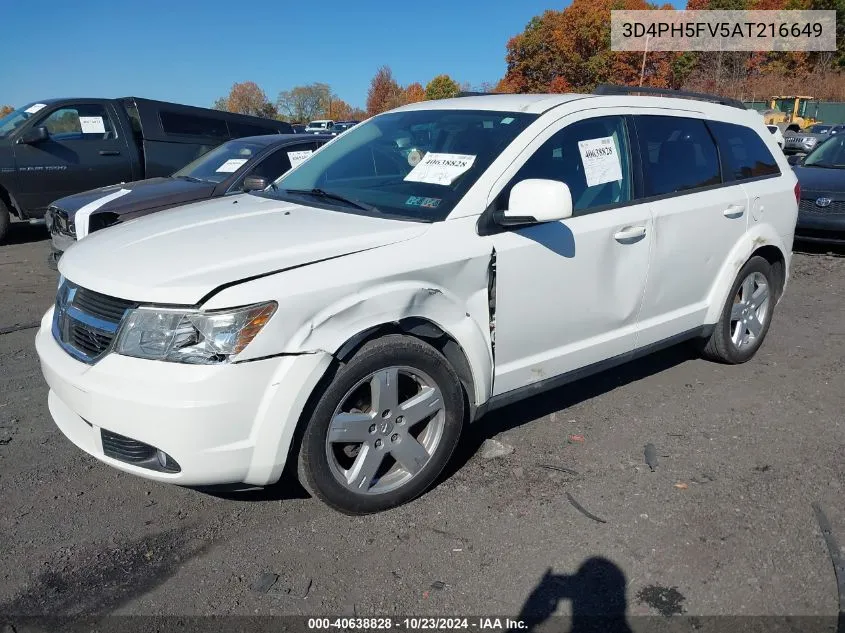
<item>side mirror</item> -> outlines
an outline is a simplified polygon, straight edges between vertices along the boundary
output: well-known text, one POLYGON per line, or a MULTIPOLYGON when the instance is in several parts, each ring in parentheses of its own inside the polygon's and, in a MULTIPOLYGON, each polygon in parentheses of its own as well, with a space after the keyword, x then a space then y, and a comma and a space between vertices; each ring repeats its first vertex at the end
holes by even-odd
POLYGON ((48 129, 44 126, 39 126, 29 130, 21 137, 20 142, 26 144, 36 144, 48 140, 50 135, 48 129))
POLYGON ((247 176, 243 182, 243 191, 247 192, 254 191, 262 191, 268 187, 269 183, 266 178, 255 176, 247 176))
POLYGON ((800 155, 790 155, 787 159, 788 163, 793 166, 802 164, 805 157, 800 155))
POLYGON ((505 226, 512 226, 557 221, 571 217, 573 209, 571 193, 567 185, 559 181, 543 179, 526 179, 516 184, 511 190, 507 210, 503 211, 497 222, 505 226))

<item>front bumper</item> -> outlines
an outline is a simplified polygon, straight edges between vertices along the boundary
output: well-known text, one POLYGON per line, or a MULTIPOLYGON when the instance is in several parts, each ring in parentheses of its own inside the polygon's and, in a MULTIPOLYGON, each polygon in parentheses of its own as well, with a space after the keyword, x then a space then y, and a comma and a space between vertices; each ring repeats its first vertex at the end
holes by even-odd
POLYGON ((845 214, 827 214, 799 212, 795 233, 796 240, 810 242, 836 244, 845 244, 845 214))
POLYGON ((49 410, 59 429, 78 447, 112 467, 150 479, 189 486, 241 483, 260 486, 276 482, 283 472, 292 438, 307 399, 331 361, 331 356, 324 352, 270 358, 256 361, 214 366, 194 366, 145 360, 110 354, 94 365, 84 364, 67 355, 51 334, 52 308, 44 317, 35 340, 43 374, 50 389, 48 399, 49 410), (109 456, 104 451, 102 430, 166 451, 180 467, 179 472, 164 472, 109 456))

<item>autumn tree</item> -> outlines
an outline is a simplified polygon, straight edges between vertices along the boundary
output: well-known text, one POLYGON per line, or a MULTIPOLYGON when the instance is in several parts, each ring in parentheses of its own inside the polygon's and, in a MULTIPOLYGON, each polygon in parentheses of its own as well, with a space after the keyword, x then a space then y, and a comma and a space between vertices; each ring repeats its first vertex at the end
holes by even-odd
POLYGON ((393 109, 403 104, 404 100, 404 92, 400 86, 393 77, 391 69, 387 66, 383 66, 378 69, 376 74, 371 81, 368 93, 366 105, 368 114, 371 116, 393 109))
POLYGON ((414 82, 406 87, 404 90, 404 103, 414 103, 422 101, 426 98, 425 90, 420 83, 414 82))
MULTIPOLYGON (((523 32, 512 38, 507 45, 507 73, 495 90, 503 92, 591 92, 598 83, 615 83, 638 84, 641 76, 643 54, 635 52, 615 52, 610 50, 610 9, 654 9, 659 8, 642 0, 574 0, 567 8, 561 11, 549 10, 531 20, 523 32)), ((672 83, 672 62, 677 53, 651 52, 646 55, 642 83, 647 86, 666 87, 672 83)))
POLYGON ((343 121, 352 119, 353 108, 346 102, 338 98, 333 98, 328 104, 328 106, 324 113, 325 118, 337 121, 343 121))
POLYGON ((1 106, 0 107, 0 117, 6 116, 8 114, 15 110, 12 106, 8 105, 3 105, 1 106))
POLYGON ((451 98, 457 96, 460 91, 460 87, 458 83, 446 74, 442 74, 435 77, 426 85, 425 94, 427 100, 431 100, 451 98))
POLYGON ((293 122, 307 122, 319 118, 325 117, 326 112, 331 109, 333 102, 338 100, 337 96, 333 94, 328 84, 318 82, 293 88, 279 93, 276 104, 281 117, 293 122))
POLYGON ((277 114, 276 109, 264 92, 255 82, 249 81, 240 83, 235 83, 227 96, 221 98, 214 102, 213 108, 221 110, 254 116, 270 118, 275 118, 277 114))

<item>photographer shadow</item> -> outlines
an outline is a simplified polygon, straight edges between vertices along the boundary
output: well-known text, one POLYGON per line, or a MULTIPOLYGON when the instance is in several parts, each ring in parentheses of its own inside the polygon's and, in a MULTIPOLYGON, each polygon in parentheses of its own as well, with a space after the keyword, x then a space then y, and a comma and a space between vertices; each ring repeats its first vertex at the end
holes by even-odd
MULTIPOLYGON (((632 633, 625 616, 627 607, 625 574, 618 566, 604 558, 594 557, 585 561, 573 575, 554 574, 550 567, 526 600, 517 619, 525 624, 522 631, 532 631, 551 618, 562 600, 570 600, 572 605, 571 626, 568 633, 632 633)), ((547 630, 561 630, 558 626, 547 630)))

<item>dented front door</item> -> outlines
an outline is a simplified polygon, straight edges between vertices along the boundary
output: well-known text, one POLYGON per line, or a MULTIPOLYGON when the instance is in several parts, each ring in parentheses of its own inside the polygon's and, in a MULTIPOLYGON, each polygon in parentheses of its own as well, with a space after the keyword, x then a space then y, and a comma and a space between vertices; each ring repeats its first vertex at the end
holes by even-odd
POLYGON ((494 396, 631 351, 635 345, 637 321, 646 281, 651 239, 651 212, 648 204, 637 204, 525 228, 493 236, 496 252, 496 316, 494 396))

